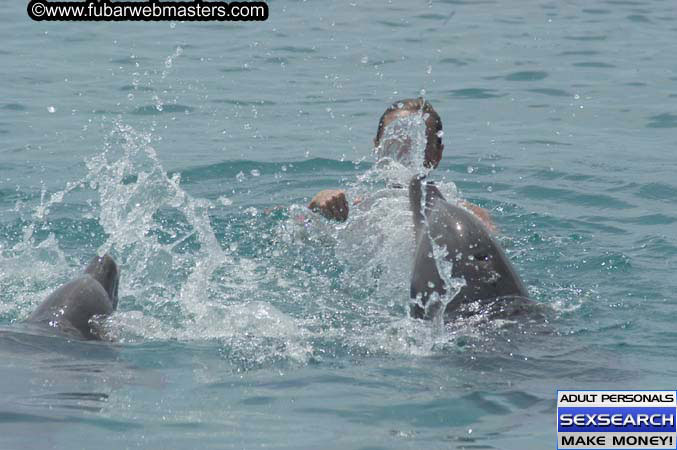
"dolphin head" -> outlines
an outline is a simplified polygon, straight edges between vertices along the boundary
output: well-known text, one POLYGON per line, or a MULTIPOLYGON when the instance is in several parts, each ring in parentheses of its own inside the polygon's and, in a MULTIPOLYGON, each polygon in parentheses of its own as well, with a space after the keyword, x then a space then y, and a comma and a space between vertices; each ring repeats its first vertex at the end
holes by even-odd
POLYGON ((90 262, 85 270, 85 272, 97 280, 108 294, 109 298, 110 298, 113 310, 116 310, 118 302, 119 271, 117 265, 111 256, 107 254, 103 256, 95 256, 90 262))

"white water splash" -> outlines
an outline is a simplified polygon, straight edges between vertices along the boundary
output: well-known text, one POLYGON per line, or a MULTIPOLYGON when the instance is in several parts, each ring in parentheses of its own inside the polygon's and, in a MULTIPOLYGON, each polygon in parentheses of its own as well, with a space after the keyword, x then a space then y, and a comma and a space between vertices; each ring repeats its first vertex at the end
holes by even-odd
POLYGON ((66 189, 51 194, 48 201, 46 188, 41 189, 40 203, 34 207, 18 201, 13 211, 27 222, 23 227, 21 239, 10 247, 0 247, 0 316, 7 317, 13 321, 22 320, 55 288, 73 275, 77 269, 62 251, 54 234, 50 232, 46 237, 41 239, 36 236, 43 228, 51 207, 63 201, 65 195, 80 186, 80 182, 67 184, 66 189))
POLYGON ((273 339, 286 343, 272 349, 267 358, 283 356, 299 362, 306 362, 312 352, 295 320, 264 301, 250 301, 259 288, 258 263, 244 258, 234 259, 229 251, 222 248, 212 227, 209 211, 216 206, 207 200, 194 198, 182 189, 179 174, 167 175, 152 144, 152 134, 137 131, 128 125, 116 122, 104 152, 87 161, 89 184, 96 189, 100 197, 99 222, 109 236, 99 252, 111 252, 120 262, 122 269, 120 310, 105 322, 108 334, 121 340, 156 339, 202 340, 207 339, 224 339, 231 350, 255 341, 273 339), (142 311, 125 311, 125 298, 142 307, 142 311), (181 225, 167 225, 166 216, 170 216, 181 225))
POLYGON ((54 235, 50 233, 45 240, 37 241, 35 237, 37 224, 31 223, 24 227, 22 239, 13 246, 0 252, 0 316, 7 317, 14 321, 23 319, 57 286, 73 275, 75 269, 70 266, 54 235))
POLYGON ((433 331, 440 333, 445 332, 444 319, 446 308, 455 298, 466 284, 465 278, 456 278, 452 276, 453 272, 453 261, 447 257, 449 256, 447 249, 441 246, 437 245, 430 235, 428 230, 428 237, 431 241, 432 245, 433 257, 446 291, 443 296, 433 292, 425 306, 426 316, 431 317, 434 325, 433 331))
MULTIPOLYGON (((427 140, 426 129, 426 121, 422 112, 406 114, 392 121, 385 127, 379 144, 374 150, 377 161, 377 166, 386 168, 392 162, 400 163, 389 170, 391 175, 400 174, 402 165, 410 175, 427 175, 430 169, 425 166, 427 140)), ((397 181, 404 182, 399 176, 397 181)))
MULTIPOLYGON (((413 152, 404 158, 393 158, 391 154, 386 155, 382 146, 376 149, 376 163, 353 183, 348 191, 349 202, 358 202, 351 205, 349 219, 344 223, 331 223, 317 216, 305 221, 303 228, 297 227, 301 239, 333 246, 336 258, 345 269, 340 280, 340 292, 345 294, 359 318, 347 333, 338 333, 338 339, 348 342, 357 349, 365 348, 372 352, 418 355, 431 355, 437 348, 452 345, 457 336, 445 327, 441 310, 436 321, 421 321, 408 318, 409 290, 414 252, 414 228, 407 187, 412 177, 428 172, 423 163, 426 140, 424 118, 419 113, 384 132, 395 142, 405 142, 413 152)), ((437 247, 435 256, 450 292, 442 301, 448 303, 462 287, 463 280, 452 279, 451 263, 445 260, 446 252, 437 247)), ((436 185, 451 202, 457 200, 457 191, 454 183, 444 182, 436 185)), ((313 277, 311 285, 318 282, 321 277, 313 277)), ((464 326, 457 326, 458 333, 463 333, 464 326)), ((298 213, 303 213, 304 208, 299 208, 298 213)))

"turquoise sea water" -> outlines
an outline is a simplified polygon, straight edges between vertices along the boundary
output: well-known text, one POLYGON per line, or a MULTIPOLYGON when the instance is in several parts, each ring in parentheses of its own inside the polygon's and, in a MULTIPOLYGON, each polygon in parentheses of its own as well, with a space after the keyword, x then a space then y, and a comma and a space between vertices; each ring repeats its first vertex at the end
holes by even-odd
POLYGON ((674 62, 677 13, 673 2, 656 0, 558 1, 270 1, 270 19, 263 23, 36 23, 27 18, 24 1, 0 1, 0 448, 425 448, 538 449, 553 448, 556 389, 674 389, 676 344, 677 194, 677 69, 674 62), (355 210, 346 224, 336 225, 311 216, 305 226, 298 217, 313 194, 324 188, 348 188, 350 198, 380 189, 370 150, 378 119, 389 102, 425 94, 444 120, 445 157, 434 176, 445 190, 489 209, 500 229, 500 239, 535 299, 551 309, 547 323, 467 321, 450 324, 445 331, 406 317, 411 252, 411 219, 401 198, 384 198, 370 210, 355 210), (117 343, 74 342, 37 334, 19 324, 50 291, 79 272, 96 251, 109 251, 121 264, 120 308, 104 325, 117 343))

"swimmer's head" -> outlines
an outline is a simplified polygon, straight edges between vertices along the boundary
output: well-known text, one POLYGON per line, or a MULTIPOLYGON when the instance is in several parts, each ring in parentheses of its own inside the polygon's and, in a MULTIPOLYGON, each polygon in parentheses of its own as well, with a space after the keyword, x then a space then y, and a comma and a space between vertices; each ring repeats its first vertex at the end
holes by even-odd
MULTIPOLYGON (((400 121, 404 120, 418 113, 425 123, 425 129, 426 145, 423 164, 427 168, 431 169, 437 167, 442 157, 444 146, 442 143, 442 123, 440 117, 430 103, 421 98, 415 99, 407 99, 396 102, 386 109, 379 122, 377 134, 374 140, 374 145, 376 149, 386 146, 387 135, 386 130, 390 125, 400 121)), ((406 153, 409 149, 405 144, 401 150, 399 155, 393 155, 398 159, 402 152, 406 153)), ((398 142, 402 148, 401 142, 398 142)))

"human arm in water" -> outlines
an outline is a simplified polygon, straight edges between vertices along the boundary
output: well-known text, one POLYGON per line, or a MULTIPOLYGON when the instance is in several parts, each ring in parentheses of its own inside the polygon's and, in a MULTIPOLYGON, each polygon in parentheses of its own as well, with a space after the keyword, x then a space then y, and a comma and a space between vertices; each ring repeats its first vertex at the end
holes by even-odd
POLYGON ((314 196, 308 206, 312 211, 320 213, 325 217, 332 220, 336 220, 342 222, 347 220, 349 212, 349 206, 345 195, 345 191, 341 190, 323 190, 314 196))
MULTIPOLYGON (((349 205, 344 190, 331 189, 324 190, 315 195, 308 206, 312 211, 317 212, 329 219, 341 222, 347 220, 349 213, 349 205)), ((490 232, 495 233, 496 228, 488 211, 482 207, 466 201, 462 201, 460 205, 469 210, 481 220, 490 232)), ((356 199, 352 205, 356 205, 360 203, 361 199, 356 199)))
MULTIPOLYGON (((314 212, 319 213, 328 219, 342 222, 348 219, 349 207, 348 202, 346 198, 345 191, 341 190, 323 190, 315 195, 307 207, 314 212)), ((270 214, 276 211, 287 209, 283 206, 277 206, 264 209, 264 214, 270 214)), ((362 200, 358 197, 353 201, 353 205, 358 205, 362 200)), ((299 215, 295 217, 300 221, 305 220, 304 215, 299 215)))

